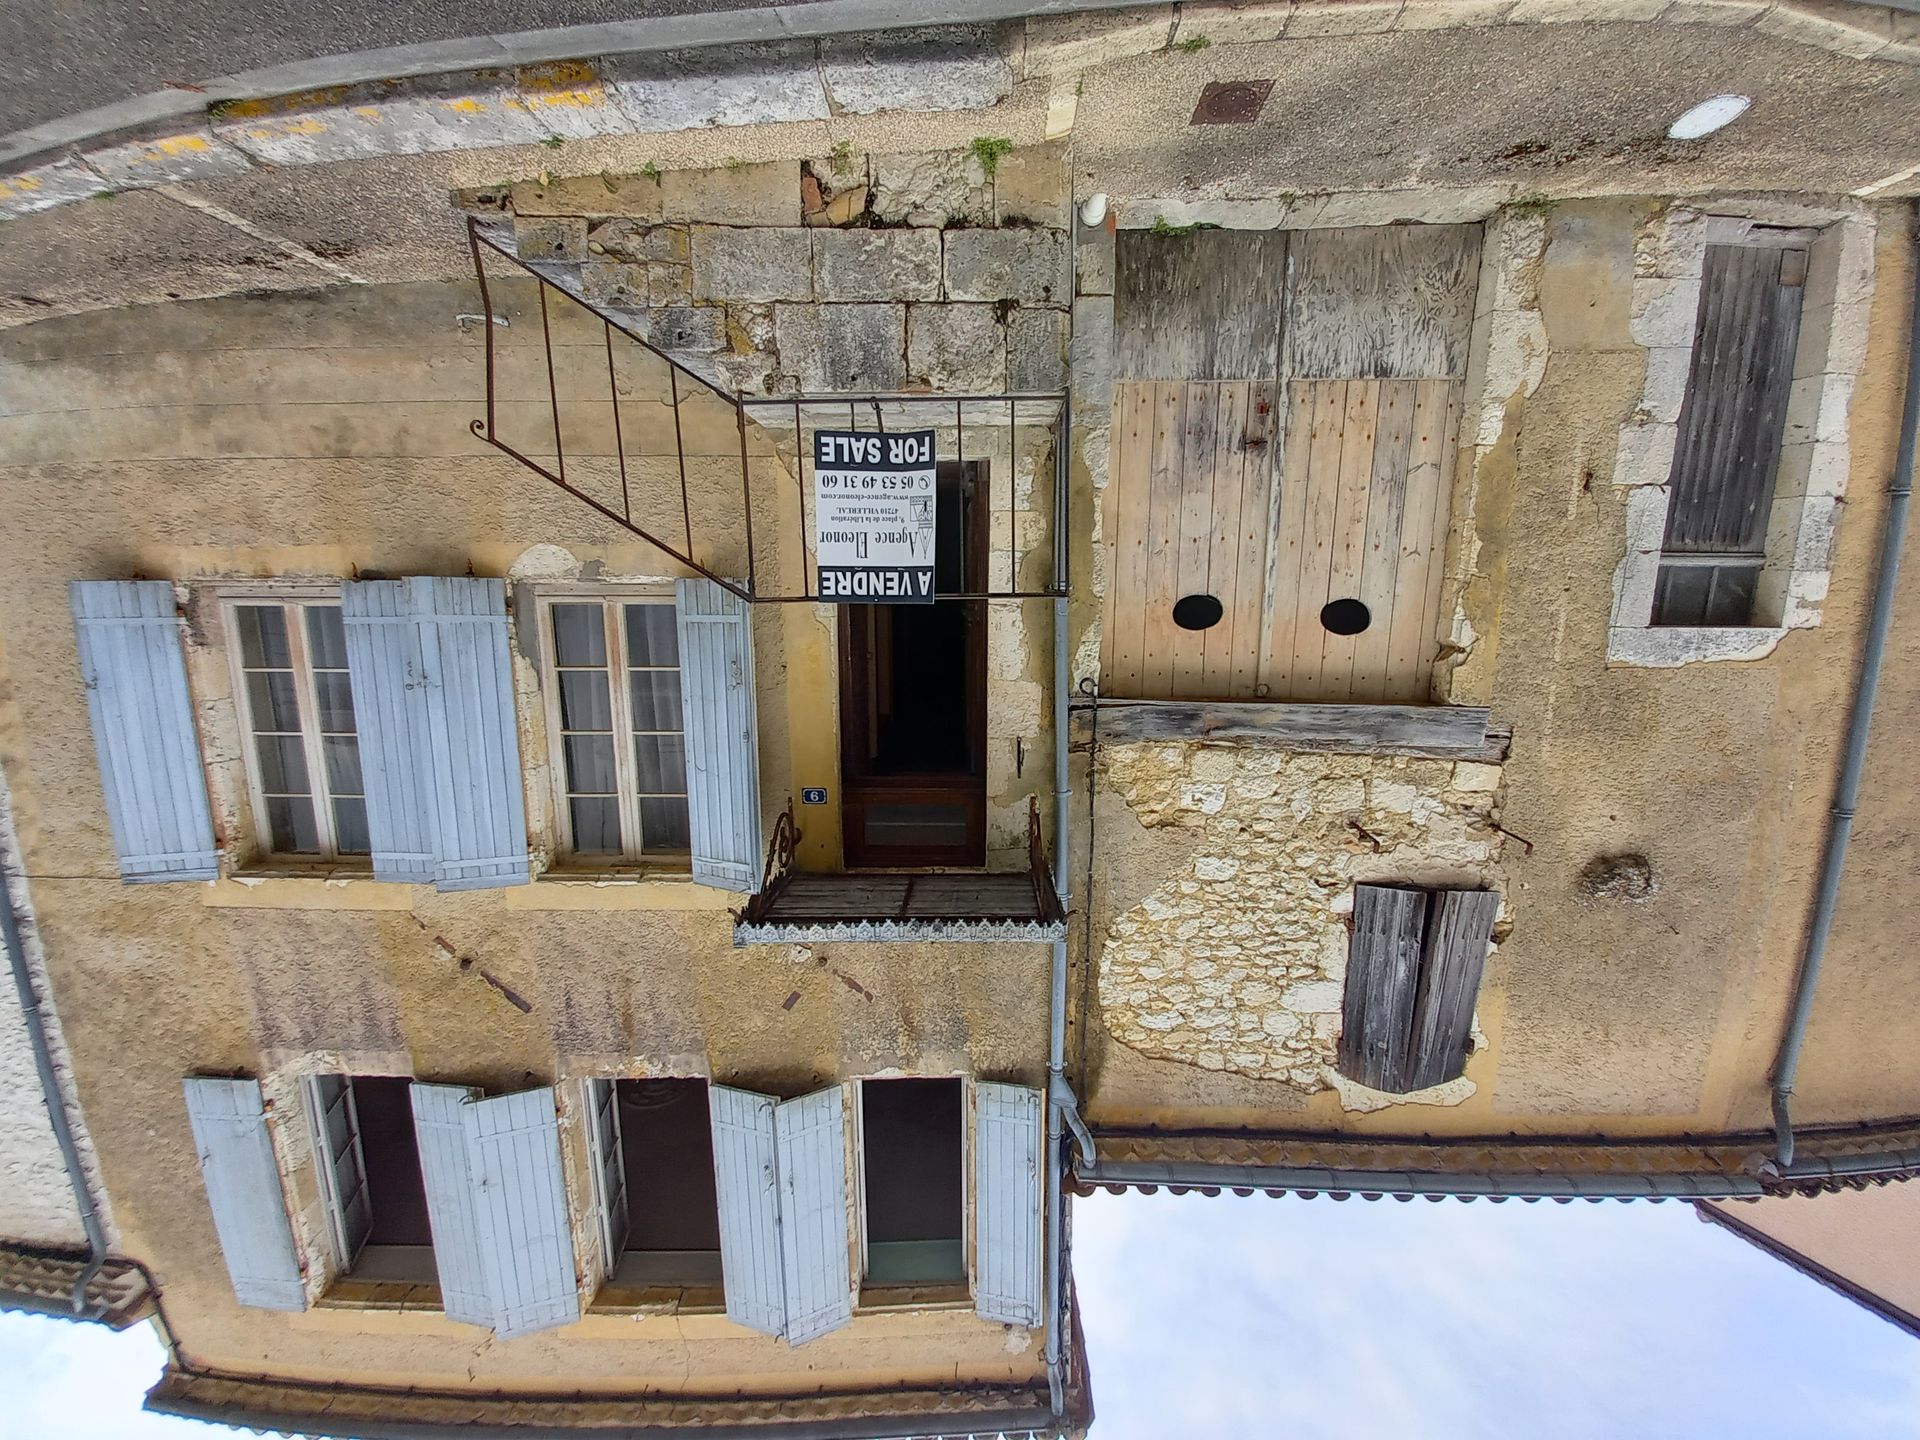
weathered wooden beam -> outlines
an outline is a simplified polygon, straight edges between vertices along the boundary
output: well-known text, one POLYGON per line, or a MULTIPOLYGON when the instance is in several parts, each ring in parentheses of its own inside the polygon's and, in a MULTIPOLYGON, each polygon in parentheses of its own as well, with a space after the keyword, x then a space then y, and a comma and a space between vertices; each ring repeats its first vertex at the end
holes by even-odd
POLYGON ((1106 700, 1075 706, 1070 717, 1070 741, 1075 749, 1088 749, 1096 730, 1101 745, 1162 741, 1211 740, 1308 752, 1398 755, 1498 763, 1506 757, 1511 732, 1488 726, 1489 711, 1484 707, 1131 700, 1106 700))
POLYGON ((1474 1007, 1499 902, 1498 892, 1449 890, 1436 894, 1422 949, 1418 990, 1413 1009, 1412 1036, 1403 1083, 1388 1088, 1403 1091, 1418 1090, 1454 1079, 1464 1072, 1474 1007))

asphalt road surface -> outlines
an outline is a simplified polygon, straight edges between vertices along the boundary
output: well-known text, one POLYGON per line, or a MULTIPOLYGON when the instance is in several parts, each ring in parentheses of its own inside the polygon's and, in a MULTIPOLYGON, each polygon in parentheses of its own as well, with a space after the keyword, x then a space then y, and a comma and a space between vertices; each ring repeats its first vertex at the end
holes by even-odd
POLYGON ((0 135, 134 96, 254 68, 348 52, 498 33, 706 11, 752 8, 769 0, 362 0, 358 3, 251 0, 0 0, 0 135))

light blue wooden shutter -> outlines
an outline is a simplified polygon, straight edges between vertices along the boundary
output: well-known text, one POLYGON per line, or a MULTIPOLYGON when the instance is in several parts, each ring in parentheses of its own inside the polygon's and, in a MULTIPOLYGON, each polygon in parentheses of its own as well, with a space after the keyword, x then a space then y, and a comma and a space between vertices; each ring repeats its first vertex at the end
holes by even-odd
POLYGON ((346 581, 341 586, 342 614, 376 880, 430 884, 440 877, 433 832, 436 820, 429 713, 421 648, 420 623, 412 611, 405 581, 346 581))
POLYGON ((787 1338, 790 1345, 798 1345, 851 1323, 851 1281, 847 1223, 843 1104, 842 1090, 837 1086, 778 1105, 775 1116, 781 1210, 780 1233, 787 1308, 787 1338))
POLYGON ((440 890, 489 888, 525 883, 530 879, 521 767, 507 628, 504 581, 466 577, 414 577, 407 580, 411 607, 420 619, 433 766, 440 890))
POLYGON ((1039 1090, 983 1081, 975 1086, 974 1125, 976 1244, 976 1311, 982 1318, 1032 1328, 1040 1326, 1042 1317, 1043 1098, 1039 1090))
POLYGON ((166 581, 75 581, 69 587, 79 658, 108 813, 123 882, 148 882, 215 879, 218 874, 215 843, 172 586, 166 581))
POLYGON ((216 1232, 237 1301, 246 1306, 292 1312, 306 1310, 306 1293, 265 1114, 260 1084, 255 1080, 189 1077, 184 1080, 185 1100, 216 1232))
POLYGON ((759 889, 763 865, 757 731, 750 606, 718 585, 705 579, 681 579, 676 588, 693 878, 708 885, 751 893, 759 889))
POLYGON ((463 1107, 476 1220, 496 1335, 506 1339, 570 1323, 579 1318, 579 1298, 562 1165, 554 1089, 541 1088, 493 1098, 468 1101, 463 1107))
POLYGON ((414 1083, 410 1089, 427 1206, 443 1309, 449 1318, 487 1327, 493 1323, 494 1307, 489 1295, 473 1189, 464 1106, 479 1093, 466 1087, 414 1083))
POLYGON ((732 1322, 778 1338, 786 1333, 786 1306, 780 1242, 780 1206, 774 1118, 777 1102, 771 1097, 717 1085, 708 1086, 726 1312, 732 1322))

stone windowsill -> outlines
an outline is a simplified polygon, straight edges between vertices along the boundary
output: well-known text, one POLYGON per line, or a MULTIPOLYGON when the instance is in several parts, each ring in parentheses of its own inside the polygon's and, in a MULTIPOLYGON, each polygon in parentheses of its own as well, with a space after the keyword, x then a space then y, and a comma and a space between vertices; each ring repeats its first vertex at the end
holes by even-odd
POLYGON ((1769 656, 1788 632, 1788 626, 1750 626, 1742 627, 1614 627, 1609 631, 1608 664, 1652 668, 1673 668, 1692 663, 1720 661, 1755 661, 1769 656))

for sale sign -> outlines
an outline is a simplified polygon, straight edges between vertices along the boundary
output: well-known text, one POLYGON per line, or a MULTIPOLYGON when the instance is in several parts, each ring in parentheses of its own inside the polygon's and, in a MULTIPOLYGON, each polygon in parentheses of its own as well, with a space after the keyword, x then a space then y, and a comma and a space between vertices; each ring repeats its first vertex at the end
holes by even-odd
POLYGON ((932 603, 934 597, 935 487, 934 431, 905 432, 815 431, 814 441, 815 535, 819 598, 832 603, 932 603))

